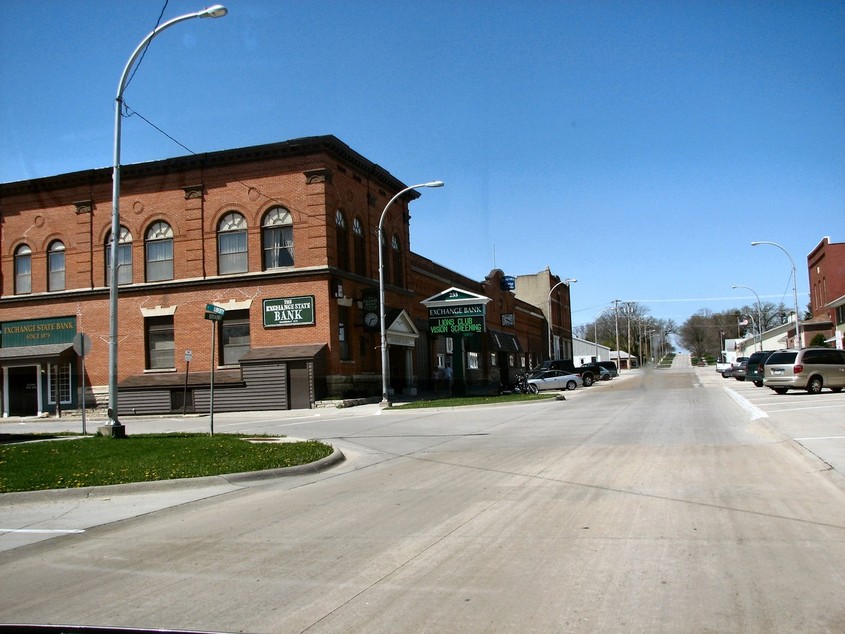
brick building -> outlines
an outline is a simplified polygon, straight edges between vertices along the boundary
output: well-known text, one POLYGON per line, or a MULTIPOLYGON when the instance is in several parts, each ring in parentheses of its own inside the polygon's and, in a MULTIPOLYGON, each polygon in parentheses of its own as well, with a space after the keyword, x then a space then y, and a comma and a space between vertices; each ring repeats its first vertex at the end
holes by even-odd
POLYGON ((831 243, 829 238, 825 236, 807 257, 807 261, 810 289, 811 320, 803 325, 809 331, 804 333, 805 346, 808 344, 814 332, 820 332, 828 337, 838 341, 838 346, 842 346, 842 334, 845 330, 845 243, 831 243))
MULTIPOLYGON (((380 394, 377 226, 384 205, 406 185, 331 135, 126 166, 122 166, 118 259, 119 414, 208 410, 213 364, 215 410, 308 408, 320 401, 380 394), (204 317, 209 303, 226 311, 216 326, 204 317)), ((107 401, 111 222, 111 169, 92 170, 0 185, 0 312, 3 415, 33 415, 78 406, 84 390, 87 406, 107 401), (81 332, 91 340, 83 380, 73 341, 81 332)), ((384 262, 391 388, 395 393, 434 389, 437 371, 453 352, 451 341, 428 332, 428 315, 420 300, 454 286, 489 297, 486 334, 467 338, 464 345, 467 389, 488 390, 542 360, 549 331, 541 309, 515 297, 502 271, 494 270, 483 282, 473 281, 410 251, 410 204, 419 194, 412 190, 392 205, 384 220, 385 251, 384 262)), ((553 297, 569 314, 569 292, 553 297)))

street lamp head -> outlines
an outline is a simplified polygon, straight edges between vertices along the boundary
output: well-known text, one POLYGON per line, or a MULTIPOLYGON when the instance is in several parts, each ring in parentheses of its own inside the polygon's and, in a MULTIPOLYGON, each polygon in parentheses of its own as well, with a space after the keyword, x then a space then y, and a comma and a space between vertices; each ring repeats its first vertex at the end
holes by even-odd
POLYGON ((197 17, 204 18, 217 18, 227 16, 228 10, 222 5, 217 4, 207 8, 197 13, 197 17))
POLYGON ((751 244, 751 246, 757 246, 762 243, 758 241, 752 241, 751 244))
POLYGON ((568 278, 563 281, 567 284, 576 283, 578 280, 575 278, 568 278))
POLYGON ((424 184, 421 186, 432 188, 442 187, 446 184, 444 182, 439 180, 435 180, 424 184))

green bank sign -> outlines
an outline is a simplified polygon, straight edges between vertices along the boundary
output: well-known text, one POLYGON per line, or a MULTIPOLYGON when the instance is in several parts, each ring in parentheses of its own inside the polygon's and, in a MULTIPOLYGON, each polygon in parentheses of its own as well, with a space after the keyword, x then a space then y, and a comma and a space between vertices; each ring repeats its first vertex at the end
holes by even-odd
POLYGON ((467 304, 469 305, 429 307, 429 328, 431 333, 449 335, 480 333, 485 332, 485 304, 467 304))
POLYGON ((293 297, 270 299, 263 300, 263 322, 265 327, 278 327, 304 325, 311 325, 315 323, 314 296, 293 297))
POLYGON ((49 344, 72 343, 76 330, 76 317, 61 317, 57 318, 51 318, 6 322, 2 323, 2 347, 7 348, 49 344))

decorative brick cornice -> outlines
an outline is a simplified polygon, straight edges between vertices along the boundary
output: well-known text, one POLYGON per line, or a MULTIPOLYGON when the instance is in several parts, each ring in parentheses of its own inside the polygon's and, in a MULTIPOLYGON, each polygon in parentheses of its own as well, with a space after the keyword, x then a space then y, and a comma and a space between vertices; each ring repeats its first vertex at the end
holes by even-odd
POLYGON ((75 207, 75 213, 78 215, 86 213, 92 213, 93 209, 93 200, 84 200, 82 201, 77 201, 73 203, 75 207))
POLYGON ((204 191, 204 187, 202 184, 187 186, 183 187, 184 195, 186 200, 191 199, 195 199, 202 198, 204 191))
POLYGON ((306 178, 306 184, 313 184, 324 183, 328 184, 332 182, 332 171, 328 168, 323 167, 304 171, 303 173, 306 178))

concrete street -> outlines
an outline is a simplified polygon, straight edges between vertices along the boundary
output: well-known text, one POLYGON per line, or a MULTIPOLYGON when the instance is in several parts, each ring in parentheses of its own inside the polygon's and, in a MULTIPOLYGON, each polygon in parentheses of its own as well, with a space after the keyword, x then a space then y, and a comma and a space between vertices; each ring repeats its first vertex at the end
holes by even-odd
MULTIPOLYGON (((360 408, 215 416, 215 429, 318 438, 343 450, 346 461, 325 471, 266 480, 228 481, 224 478, 79 491, 0 495, 0 576, 0 622, 39 622, 158 627, 240 632, 844 632, 845 616, 845 394, 784 395, 722 377, 709 368, 692 368, 685 356, 670 370, 624 372, 616 380, 566 393, 566 401, 434 410, 360 408)), ((208 417, 126 420, 127 431, 207 430, 208 417)), ((47 420, 0 423, 0 427, 46 431, 80 422, 47 420)))

